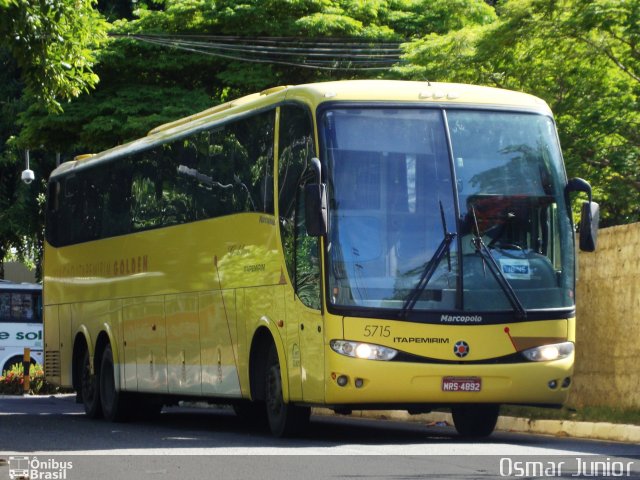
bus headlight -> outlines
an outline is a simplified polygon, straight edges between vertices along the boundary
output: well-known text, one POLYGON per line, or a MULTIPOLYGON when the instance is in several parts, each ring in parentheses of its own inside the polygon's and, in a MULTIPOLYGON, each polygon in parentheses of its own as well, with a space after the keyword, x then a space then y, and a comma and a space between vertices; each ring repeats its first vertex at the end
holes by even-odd
POLYGON ((521 353, 529 360, 538 362, 543 361, 551 361, 565 358, 572 354, 574 350, 574 344, 571 342, 562 342, 564 343, 553 344, 536 347, 525 350, 521 353))
POLYGON ((387 347, 372 344, 341 340, 332 340, 330 343, 332 350, 339 354, 355 358, 375 360, 391 360, 398 354, 397 350, 387 347))

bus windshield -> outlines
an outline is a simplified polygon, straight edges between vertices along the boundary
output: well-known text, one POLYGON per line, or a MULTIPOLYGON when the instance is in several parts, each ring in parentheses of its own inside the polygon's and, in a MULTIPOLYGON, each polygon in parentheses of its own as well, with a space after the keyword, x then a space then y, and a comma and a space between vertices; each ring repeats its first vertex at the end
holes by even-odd
POLYGON ((327 250, 329 305, 354 310, 365 308, 405 310, 408 302, 415 311, 513 312, 514 303, 527 311, 573 307, 573 244, 569 214, 564 199, 565 176, 553 121, 544 115, 493 111, 404 108, 357 107, 326 110, 321 119, 323 151, 328 170, 330 220, 327 250), (435 254, 445 238, 453 238, 442 252, 435 254), (416 289, 429 270, 426 281, 416 289), (492 274, 490 262, 498 268, 492 274))

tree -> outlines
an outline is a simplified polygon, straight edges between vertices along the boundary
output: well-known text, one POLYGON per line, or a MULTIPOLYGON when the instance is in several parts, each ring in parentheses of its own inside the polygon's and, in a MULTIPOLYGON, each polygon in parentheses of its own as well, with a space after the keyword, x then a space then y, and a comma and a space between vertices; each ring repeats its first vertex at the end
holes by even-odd
POLYGON ((125 19, 115 22, 111 33, 115 39, 102 47, 96 71, 102 81, 93 95, 84 95, 66 106, 64 114, 53 117, 35 105, 21 117, 22 129, 19 141, 24 145, 45 145, 45 150, 67 152, 67 156, 79 153, 95 152, 143 135, 153 127, 233 98, 276 85, 304 83, 339 78, 389 76, 389 72, 316 70, 285 65, 246 62, 174 49, 141 42, 131 37, 138 34, 177 35, 236 35, 239 31, 250 38, 258 36, 337 39, 348 37, 397 41, 413 36, 416 32, 445 31, 450 28, 491 21, 495 16, 483 0, 403 0, 356 2, 344 0, 247 0, 240 2, 229 0, 167 0, 163 10, 141 9, 136 12, 138 18, 130 21, 125 19))
MULTIPOLYGON (((277 85, 337 79, 397 76, 397 73, 347 70, 331 71, 264 63, 246 62, 143 43, 133 37, 140 34, 183 35, 237 36, 240 31, 244 37, 291 37, 316 42, 318 37, 329 43, 342 44, 345 38, 398 42, 433 32, 444 34, 450 29, 488 23, 495 19, 494 11, 481 0, 247 0, 176 0, 136 2, 140 7, 131 19, 131 2, 124 0, 100 0, 98 6, 111 19, 118 15, 125 17, 112 23, 110 41, 103 42, 104 23, 89 7, 96 5, 95 1, 79 2, 79 13, 68 12, 67 7, 75 3, 70 0, 48 0, 61 9, 60 18, 76 19, 83 15, 96 28, 99 51, 90 50, 94 45, 83 35, 87 32, 82 28, 79 39, 89 60, 73 70, 80 81, 73 88, 65 90, 49 83, 45 94, 19 114, 19 132, 15 132, 14 146, 22 148, 31 147, 39 178, 47 178, 54 165, 55 152, 60 152, 66 160, 77 154, 97 152, 144 135, 153 127, 199 111, 232 98, 277 85), (57 106, 79 92, 77 97, 64 104, 64 112, 53 114, 46 107, 57 106)), ((19 217, 23 230, 42 231, 43 218, 37 214, 38 205, 31 205, 32 211, 19 217), (27 218, 38 218, 40 223, 35 227, 27 225, 27 218)), ((40 64, 23 76, 26 88, 33 92, 45 70, 40 64)), ((30 0, 25 4, 39 16, 48 19, 39 0, 30 0)), ((20 67, 29 65, 23 49, 11 47, 20 67)), ((52 59, 64 52, 45 49, 45 58, 52 59)), ((44 184, 34 183, 30 188, 44 195, 44 184)), ((23 14, 11 9, 11 16, 24 20, 23 14)), ((13 155, 14 165, 20 161, 16 150, 13 155)), ((52 31, 58 31, 59 25, 51 25, 52 31)), ((41 50, 46 46, 33 41, 41 50)))
POLYGON ((94 58, 93 50, 106 38, 106 24, 93 9, 94 2, 89 0, 0 0, 0 62, 3 66, 0 78, 0 277, 4 277, 3 260, 12 247, 17 249, 18 257, 38 256, 42 246, 42 215, 44 176, 49 171, 38 171, 39 179, 30 186, 24 186, 20 181, 23 151, 17 137, 19 130, 16 120, 30 102, 50 111, 60 111, 62 102, 76 97, 94 87, 99 80, 92 70, 94 58))
POLYGON ((586 177, 593 184, 596 200, 602 203, 602 226, 640 221, 640 166, 637 161, 640 151, 640 141, 637 126, 640 122, 638 70, 639 10, 639 0, 507 0, 499 5, 495 21, 487 25, 466 27, 443 35, 432 34, 411 43, 405 51, 409 66, 398 69, 399 73, 409 78, 424 78, 477 83, 526 91, 545 99, 555 113, 569 175, 586 177))
POLYGON ((93 71, 94 51, 106 37, 106 24, 101 17, 94 9, 95 0, 0 0, 0 46, 9 50, 16 60, 21 70, 26 92, 49 109, 57 111, 61 110, 61 101, 66 101, 88 91, 97 84, 98 78, 93 71))

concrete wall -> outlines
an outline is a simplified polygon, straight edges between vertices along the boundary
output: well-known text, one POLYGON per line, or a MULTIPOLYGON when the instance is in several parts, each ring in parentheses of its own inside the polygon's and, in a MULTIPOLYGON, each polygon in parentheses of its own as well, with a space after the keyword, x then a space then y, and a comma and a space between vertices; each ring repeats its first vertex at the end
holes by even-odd
POLYGON ((580 252, 578 261, 576 354, 576 366, 573 389, 568 404, 578 407, 589 406, 605 406, 627 408, 640 408, 640 223, 599 230, 597 251, 593 253, 580 252))

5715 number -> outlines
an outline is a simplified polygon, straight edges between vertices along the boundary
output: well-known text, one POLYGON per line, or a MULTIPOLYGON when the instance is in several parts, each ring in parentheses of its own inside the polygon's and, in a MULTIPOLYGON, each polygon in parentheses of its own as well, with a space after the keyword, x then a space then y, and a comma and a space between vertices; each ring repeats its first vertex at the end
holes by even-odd
POLYGON ((386 338, 391 336, 390 326, 372 325, 366 325, 364 328, 364 337, 381 337, 386 338))

